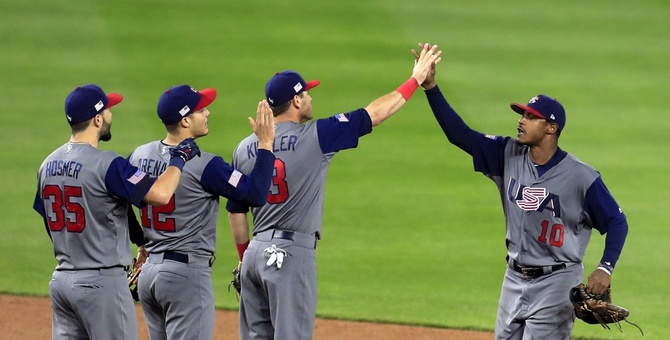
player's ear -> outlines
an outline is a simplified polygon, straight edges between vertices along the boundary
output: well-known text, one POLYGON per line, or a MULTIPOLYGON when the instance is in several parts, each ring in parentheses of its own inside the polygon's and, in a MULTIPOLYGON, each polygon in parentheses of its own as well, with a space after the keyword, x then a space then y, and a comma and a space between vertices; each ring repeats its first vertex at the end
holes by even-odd
POLYGON ((102 113, 95 115, 92 120, 96 127, 101 127, 104 119, 102 113))
POLYGON ((187 116, 182 118, 181 117, 180 123, 179 121, 180 126, 184 128, 188 128, 190 127, 190 123, 189 118, 191 116, 187 116))
POLYGON ((302 92, 294 96, 292 101, 292 105, 299 109, 302 105, 302 103, 305 93, 305 91, 302 92))
POLYGON ((554 123, 549 123, 549 125, 547 131, 552 134, 556 134, 558 130, 558 125, 554 123))
POLYGON ((301 99, 300 95, 295 95, 291 101, 291 104, 293 107, 300 108, 301 104, 301 99))

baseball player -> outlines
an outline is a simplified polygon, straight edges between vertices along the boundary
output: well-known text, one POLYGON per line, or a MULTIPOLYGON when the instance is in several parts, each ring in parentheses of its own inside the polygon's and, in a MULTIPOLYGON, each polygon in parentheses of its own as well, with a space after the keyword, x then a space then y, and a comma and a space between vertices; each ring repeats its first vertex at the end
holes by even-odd
POLYGON ((69 94, 65 102, 65 114, 72 131, 69 141, 50 154, 41 165, 38 174, 38 186, 33 208, 43 217, 46 229, 52 241, 57 264, 49 285, 52 309, 52 339, 138 339, 136 310, 126 280, 126 268, 131 262, 128 213, 130 203, 138 207, 148 204, 163 205, 168 203, 180 180, 181 171, 187 161, 200 152, 194 140, 184 140, 170 153, 164 174, 157 179, 151 177, 114 152, 98 150, 99 141, 111 140, 112 107, 122 101, 123 97, 115 93, 105 94, 99 86, 90 84, 78 87, 69 94))
MULTIPOLYGON (((295 71, 284 71, 276 74, 266 83, 265 94, 274 114, 276 123, 274 177, 265 205, 252 209, 254 221, 253 240, 249 243, 248 206, 229 199, 227 206, 232 233, 237 244, 241 263, 240 339, 286 339, 295 340, 312 338, 317 300, 317 285, 315 249, 321 236, 325 179, 328 167, 334 155, 339 151, 356 147, 360 137, 370 133, 373 127, 379 125, 402 107, 425 77, 432 63, 439 63, 441 51, 435 46, 421 51, 421 56, 415 64, 411 77, 395 91, 376 99, 364 108, 311 122, 312 116, 312 98, 309 91, 320 83, 316 80, 307 82, 295 71)), ((244 172, 249 171, 259 155, 256 149, 258 138, 252 135, 242 141, 234 151, 233 164, 244 172)))
POLYGON ((626 217, 608 190, 598 172, 558 146, 558 139, 567 124, 563 106, 554 98, 544 95, 533 96, 527 104, 511 103, 511 108, 520 115, 517 130, 517 138, 485 135, 469 128, 447 102, 435 82, 434 66, 423 84, 431 108, 439 124, 450 142, 472 156, 475 171, 481 172, 496 183, 502 200, 506 225, 507 267, 502 286, 495 330, 495 339, 568 339, 574 324, 573 308, 568 298, 569 290, 583 280, 583 257, 593 229, 607 235, 601 262, 588 278, 588 291, 601 295, 610 285, 612 272, 623 248, 628 229, 626 217))
MULTIPOLYGON (((140 212, 142 224, 147 242, 145 248, 149 254, 139 277, 138 292, 151 339, 212 339, 214 331, 215 311, 211 268, 214 256, 220 195, 252 206, 264 205, 270 185, 275 157, 272 152, 274 133, 271 109, 263 100, 258 106, 256 121, 249 119, 259 141, 256 162, 252 164, 248 176, 234 169, 220 157, 206 152, 183 168, 181 183, 167 205, 145 207, 140 212)), ((208 134, 208 119, 210 112, 207 107, 216 99, 216 91, 210 87, 199 91, 188 85, 178 85, 167 90, 160 97, 156 112, 168 131, 165 138, 138 147, 129 157, 129 161, 153 177, 162 174, 169 159, 169 150, 183 138, 198 138, 208 134)))

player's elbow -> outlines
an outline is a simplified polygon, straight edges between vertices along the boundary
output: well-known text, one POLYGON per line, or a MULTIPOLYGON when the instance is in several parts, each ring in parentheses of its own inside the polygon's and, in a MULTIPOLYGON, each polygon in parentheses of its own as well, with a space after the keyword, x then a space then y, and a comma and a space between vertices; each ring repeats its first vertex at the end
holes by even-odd
POLYGON ((173 193, 169 192, 166 189, 165 191, 158 189, 156 189, 152 188, 147 194, 144 199, 145 203, 154 206, 162 206, 168 204, 170 201, 173 193))
POLYGON ((266 203, 267 199, 267 194, 264 195, 259 193, 253 192, 255 193, 250 193, 250 195, 245 199, 246 203, 253 207, 258 207, 262 206, 266 203))

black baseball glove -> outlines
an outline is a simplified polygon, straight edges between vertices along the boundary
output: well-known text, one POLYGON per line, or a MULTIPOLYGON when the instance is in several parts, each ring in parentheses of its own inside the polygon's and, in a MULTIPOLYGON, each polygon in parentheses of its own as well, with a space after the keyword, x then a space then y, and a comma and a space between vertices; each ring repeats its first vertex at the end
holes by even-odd
POLYGON ((589 324, 599 324, 606 329, 610 329, 609 324, 615 324, 618 329, 622 332, 620 322, 625 321, 637 327, 643 335, 643 333, 640 327, 626 319, 630 315, 627 309, 612 303, 611 296, 611 291, 609 287, 605 293, 598 295, 587 293, 587 284, 581 283, 571 289, 569 295, 569 299, 573 305, 576 317, 589 324))

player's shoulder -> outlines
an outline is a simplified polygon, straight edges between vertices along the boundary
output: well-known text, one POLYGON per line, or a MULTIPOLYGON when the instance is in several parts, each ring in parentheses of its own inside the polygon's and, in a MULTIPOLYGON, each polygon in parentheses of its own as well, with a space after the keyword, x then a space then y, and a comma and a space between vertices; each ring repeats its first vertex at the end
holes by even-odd
POLYGON ((140 152, 148 150, 153 150, 158 148, 162 145, 166 147, 168 146, 166 145, 161 143, 161 141, 159 140, 155 140, 150 142, 140 145, 135 148, 134 152, 140 152))
POLYGON ((575 171, 583 172, 597 176, 599 173, 594 167, 581 160, 572 154, 568 152, 564 160, 564 161, 569 162, 569 167, 575 171))

